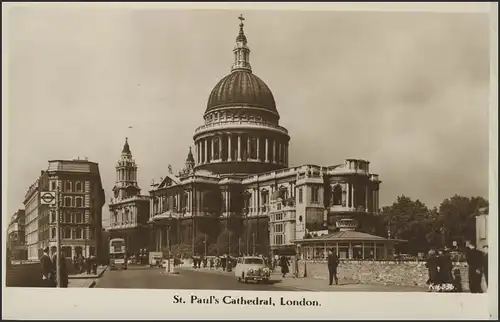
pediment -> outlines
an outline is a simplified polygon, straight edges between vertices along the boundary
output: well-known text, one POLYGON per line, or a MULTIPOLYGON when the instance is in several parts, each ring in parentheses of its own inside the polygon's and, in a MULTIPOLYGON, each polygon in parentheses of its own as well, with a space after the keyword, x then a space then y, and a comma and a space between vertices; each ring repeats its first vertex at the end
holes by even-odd
POLYGON ((158 187, 159 188, 166 188, 171 186, 179 184, 178 183, 178 181, 171 175, 167 175, 162 181, 158 187))

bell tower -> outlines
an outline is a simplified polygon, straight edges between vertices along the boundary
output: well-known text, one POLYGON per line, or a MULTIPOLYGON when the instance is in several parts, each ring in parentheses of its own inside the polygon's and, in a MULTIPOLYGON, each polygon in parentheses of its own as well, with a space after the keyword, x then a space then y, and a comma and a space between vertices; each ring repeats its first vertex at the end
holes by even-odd
POLYGON ((128 138, 125 138, 125 142, 122 150, 121 157, 117 162, 116 167, 116 180, 115 185, 113 188, 114 198, 120 200, 139 195, 141 190, 138 186, 137 177, 137 170, 138 168, 132 155, 128 141, 128 138))

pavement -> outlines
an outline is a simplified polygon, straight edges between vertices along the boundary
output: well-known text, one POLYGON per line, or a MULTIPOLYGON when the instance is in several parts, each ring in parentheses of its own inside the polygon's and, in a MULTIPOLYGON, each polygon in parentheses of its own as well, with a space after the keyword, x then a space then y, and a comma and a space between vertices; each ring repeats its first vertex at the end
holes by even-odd
POLYGON ((97 274, 85 274, 87 273, 73 275, 69 275, 68 278, 68 288, 91 288, 95 286, 98 279, 101 278, 108 268, 108 266, 99 266, 97 270, 97 274))
POLYGON ((311 278, 294 278, 292 275, 283 279, 279 273, 272 273, 270 282, 266 284, 249 283, 245 284, 237 281, 233 272, 225 272, 220 269, 211 270, 207 268, 195 269, 188 267, 177 267, 175 270, 179 273, 175 275, 167 275, 164 268, 151 268, 144 266, 129 266, 128 270, 123 270, 109 271, 101 278, 96 281, 95 288, 118 288, 141 289, 200 289, 270 291, 310 291, 321 292, 325 291, 342 292, 348 291, 361 292, 426 292, 426 289, 414 287, 405 287, 390 285, 373 285, 354 283, 341 279, 340 285, 335 285, 329 286, 327 281, 323 279, 311 278))

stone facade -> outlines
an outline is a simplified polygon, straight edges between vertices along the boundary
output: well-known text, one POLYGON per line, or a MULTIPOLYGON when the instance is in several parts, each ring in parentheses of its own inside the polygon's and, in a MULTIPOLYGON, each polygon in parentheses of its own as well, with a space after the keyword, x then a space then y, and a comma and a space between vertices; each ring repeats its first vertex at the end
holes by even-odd
MULTIPOLYGON (((385 261, 342 261, 338 268, 338 274, 339 278, 366 284, 380 284, 389 285, 412 286, 427 287, 428 271, 425 266, 425 262, 407 262, 385 261)), ((304 277, 305 267, 307 271, 307 277, 312 278, 319 278, 328 279, 328 271, 326 261, 299 261, 299 277, 304 277)), ((454 267, 459 268, 461 273, 462 285, 464 291, 468 291, 468 277, 467 266, 465 263, 455 262, 454 267)))
POLYGON ((25 212, 22 208, 14 213, 7 229, 7 251, 10 251, 10 255, 12 260, 27 260, 27 254, 25 232, 25 212))
POLYGON ((113 196, 110 200, 109 206, 110 214, 110 225, 108 229, 110 238, 124 238, 127 246, 128 255, 139 255, 141 249, 149 249, 149 227, 147 223, 149 216, 149 196, 140 195, 141 190, 138 185, 138 166, 133 158, 127 137, 122 151, 121 156, 116 165, 116 181, 113 190, 113 196))
POLYGON ((55 191, 57 204, 49 209, 45 217, 45 225, 48 229, 40 243, 40 249, 48 245, 53 253, 57 246, 57 224, 59 223, 60 244, 61 250, 65 257, 70 258, 80 255, 87 257, 92 255, 101 256, 100 252, 102 223, 102 210, 105 200, 98 164, 87 160, 74 159, 76 160, 51 160, 47 169, 48 181, 46 186, 42 191, 55 191))
POLYGON ((227 249, 233 256, 236 252, 268 254, 269 250, 290 255, 295 253, 294 241, 305 237, 308 232, 361 229, 369 231, 365 219, 378 213, 380 181, 377 174, 370 173, 369 161, 358 159, 346 159, 342 163, 330 166, 306 165, 290 167, 288 130, 279 123, 280 117, 272 92, 264 82, 253 73, 250 63, 250 50, 241 23, 234 50, 234 63, 230 74, 221 79, 210 93, 203 119, 204 123, 194 131, 194 155, 189 151, 185 169, 176 174, 171 171, 150 187, 150 222, 154 230, 155 246, 157 250, 173 244, 191 245, 193 251, 200 242, 212 244, 227 238, 227 249))

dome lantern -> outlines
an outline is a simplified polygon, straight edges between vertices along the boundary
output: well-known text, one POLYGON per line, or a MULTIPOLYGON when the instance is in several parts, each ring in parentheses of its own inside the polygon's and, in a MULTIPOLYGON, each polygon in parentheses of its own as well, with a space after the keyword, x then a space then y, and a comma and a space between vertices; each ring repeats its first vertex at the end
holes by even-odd
POLYGON ((238 18, 241 22, 239 26, 240 28, 239 33, 236 39, 236 44, 233 50, 234 54, 234 58, 235 60, 231 71, 234 72, 238 70, 245 70, 250 72, 252 71, 251 66, 249 61, 250 55, 250 50, 247 44, 247 39, 244 33, 243 27, 244 27, 243 21, 246 19, 241 14, 238 18))

